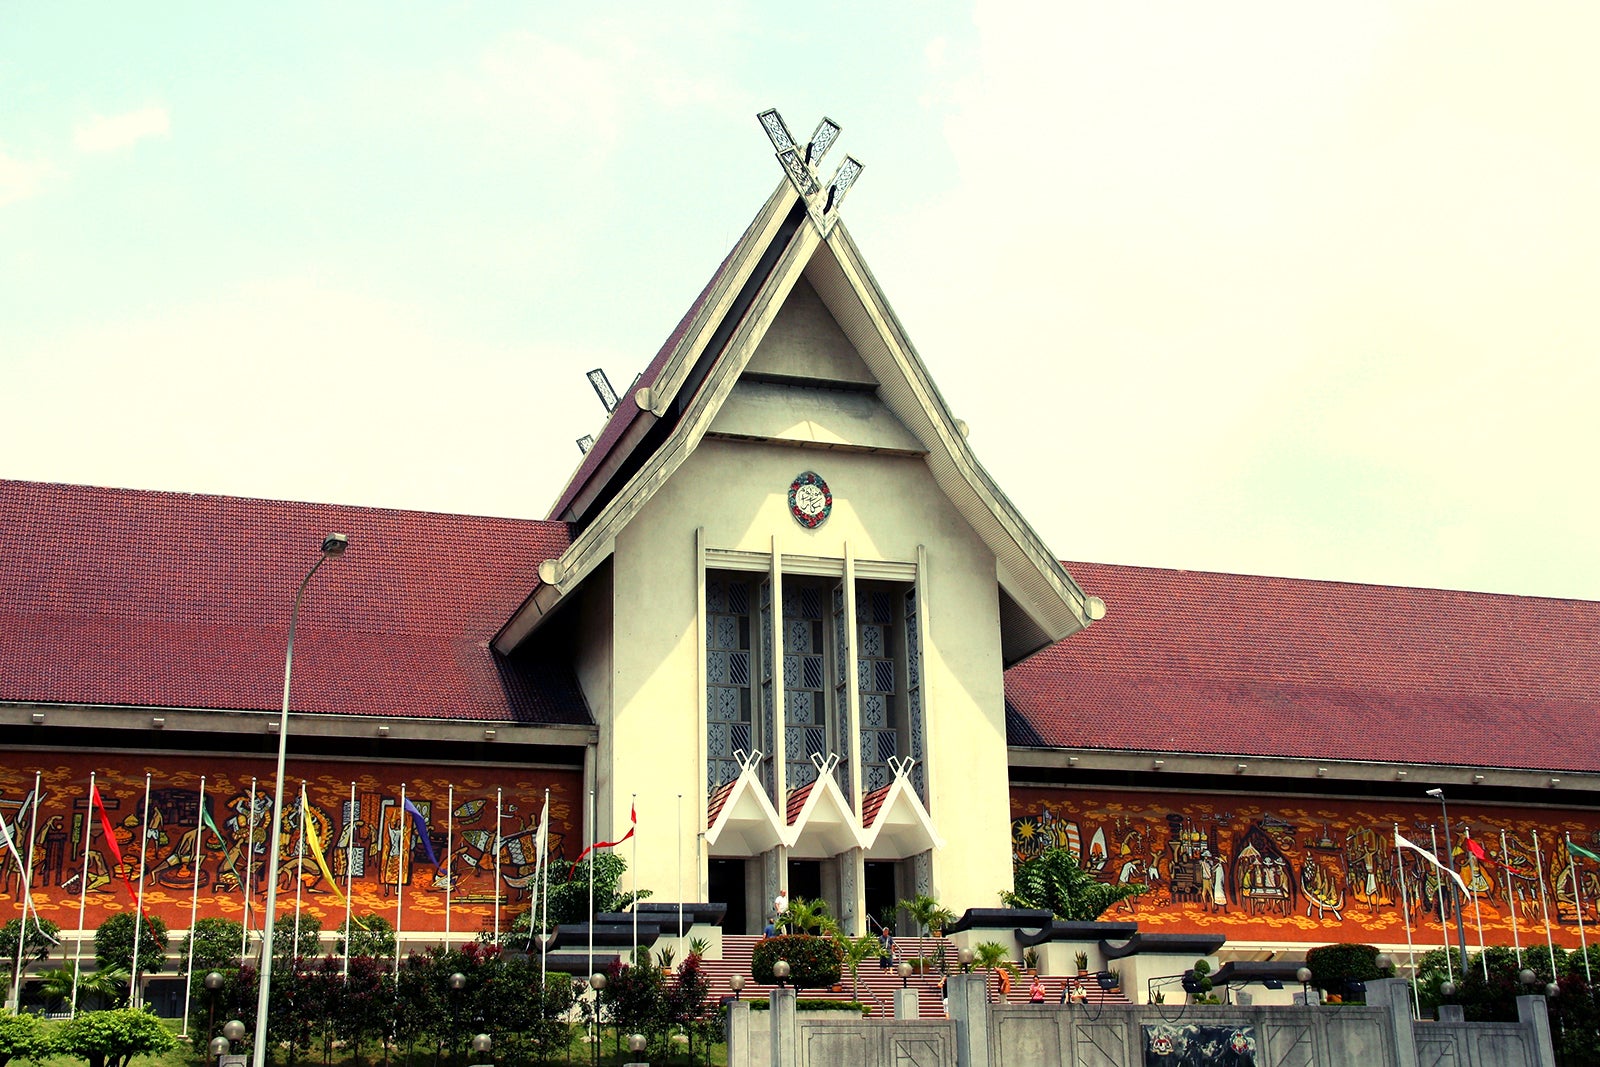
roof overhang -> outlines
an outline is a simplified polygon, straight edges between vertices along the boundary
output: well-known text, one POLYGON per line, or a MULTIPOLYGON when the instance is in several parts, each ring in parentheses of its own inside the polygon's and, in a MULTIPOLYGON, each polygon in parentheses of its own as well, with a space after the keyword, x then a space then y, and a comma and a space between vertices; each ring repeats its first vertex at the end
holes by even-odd
POLYGON ((873 823, 863 834, 863 847, 867 859, 876 860, 906 859, 932 849, 943 849, 944 841, 937 832, 927 811, 907 776, 900 774, 891 784, 873 823))
POLYGON ((791 857, 799 859, 824 859, 860 847, 862 843, 857 817, 831 773, 824 773, 813 783, 805 802, 789 830, 787 843, 791 857))
POLYGON ((753 765, 746 767, 735 781, 716 818, 706 833, 707 846, 713 856, 749 857, 759 855, 787 841, 782 822, 755 773, 753 765))

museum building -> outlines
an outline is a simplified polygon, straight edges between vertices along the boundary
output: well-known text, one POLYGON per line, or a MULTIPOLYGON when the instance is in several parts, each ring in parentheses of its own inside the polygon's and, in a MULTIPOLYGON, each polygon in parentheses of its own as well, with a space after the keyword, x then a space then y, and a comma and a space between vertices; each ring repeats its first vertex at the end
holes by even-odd
POLYGON ((821 899, 855 933, 919 892, 957 911, 996 906, 1016 861, 1061 846, 1104 879, 1149 887, 1111 916, 1153 933, 1215 933, 1244 955, 1336 941, 1436 945, 1457 917, 1435 867, 1396 845, 1396 834, 1429 847, 1469 886, 1468 941, 1575 944, 1600 892, 1600 745, 1600 605, 1586 602, 1060 561, 985 471, 837 214, 837 198, 804 167, 773 194, 613 411, 543 522, 0 480, 0 811, 16 845, 0 882, 0 915, 32 905, 71 933, 143 901, 180 931, 198 913, 258 920, 269 877, 332 930, 346 909, 397 916, 408 944, 502 928, 534 893, 538 827, 547 812, 553 851, 570 862, 593 840, 624 841, 625 885, 651 890, 654 902, 720 902, 728 933, 759 932, 778 893, 821 899), (289 605, 329 532, 347 534, 350 549, 315 572, 298 615, 283 819, 271 822, 289 605), (270 833, 283 844, 280 871, 266 870, 270 833), (322 843, 326 870, 304 858, 307 839, 322 843))

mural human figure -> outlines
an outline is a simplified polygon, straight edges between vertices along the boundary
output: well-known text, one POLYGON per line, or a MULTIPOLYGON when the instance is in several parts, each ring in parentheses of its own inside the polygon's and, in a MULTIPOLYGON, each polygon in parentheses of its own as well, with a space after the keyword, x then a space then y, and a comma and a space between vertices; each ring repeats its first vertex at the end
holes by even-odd
POLYGON ((1210 909, 1227 914, 1229 901, 1226 886, 1226 867, 1225 856, 1220 850, 1211 867, 1210 876, 1210 909))

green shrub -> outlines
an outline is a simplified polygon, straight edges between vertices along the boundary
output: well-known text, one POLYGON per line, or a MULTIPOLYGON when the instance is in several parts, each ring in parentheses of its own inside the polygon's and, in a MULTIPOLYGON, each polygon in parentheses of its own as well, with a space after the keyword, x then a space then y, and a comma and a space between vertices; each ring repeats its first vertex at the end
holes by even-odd
MULTIPOLYGON (((140 1009, 123 1008, 113 1010, 82 1013, 62 1024, 55 1034, 54 1043, 56 1052, 87 1061, 89 1067, 125 1067, 137 1055, 162 1055, 176 1047, 176 1039, 157 1017, 140 1009)), ((131 922, 129 926, 131 948, 131 922)))
MULTIPOLYGON (((1361 983, 1386 977, 1375 963, 1380 950, 1371 945, 1351 943, 1340 943, 1311 948, 1306 955, 1306 965, 1312 973, 1311 984, 1326 993, 1346 997, 1351 982, 1361 983)), ((1362 999, 1358 993, 1355 999, 1362 999)))
MULTIPOLYGON (((816 999, 806 998, 796 1000, 796 1011, 814 1011, 841 1010, 857 1012, 864 1015, 869 1014, 870 1008, 864 1002, 827 999, 816 999)), ((770 1000, 765 998, 749 1000, 752 1011, 770 1011, 770 1000)))
POLYGON ((842 964, 842 951, 832 939, 802 935, 782 935, 764 940, 756 945, 752 955, 752 975, 759 984, 776 984, 771 966, 780 959, 786 960, 792 970, 787 982, 798 989, 828 987, 839 982, 842 964))
POLYGON ((9 1012, 0 1012, 0 1067, 4 1067, 12 1058, 36 1060, 47 1056, 51 1050, 51 1043, 39 1018, 31 1014, 16 1015, 9 1012))

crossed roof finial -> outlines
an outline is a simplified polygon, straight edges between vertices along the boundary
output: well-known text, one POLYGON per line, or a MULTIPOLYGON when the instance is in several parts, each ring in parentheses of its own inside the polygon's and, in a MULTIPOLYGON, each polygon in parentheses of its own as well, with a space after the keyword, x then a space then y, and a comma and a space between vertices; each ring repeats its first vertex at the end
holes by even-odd
POLYGON ((848 154, 825 187, 818 181, 816 166, 838 137, 842 127, 825 115, 803 148, 798 144, 777 109, 768 109, 757 116, 790 183, 800 195, 821 235, 826 239, 837 220, 840 203, 863 171, 865 165, 848 154))

